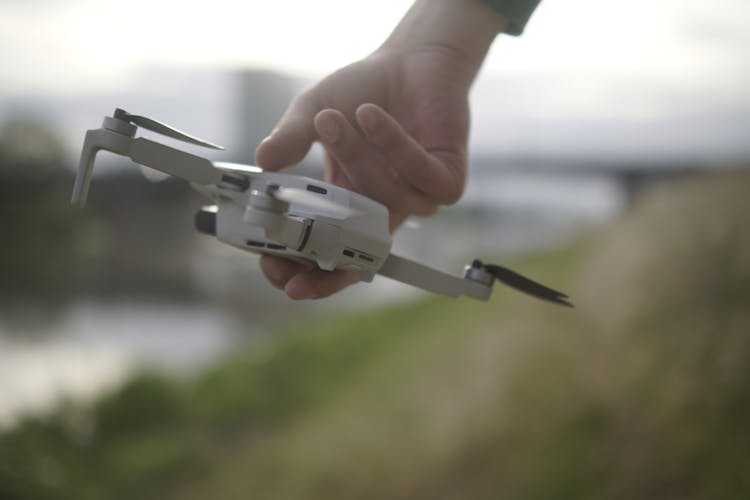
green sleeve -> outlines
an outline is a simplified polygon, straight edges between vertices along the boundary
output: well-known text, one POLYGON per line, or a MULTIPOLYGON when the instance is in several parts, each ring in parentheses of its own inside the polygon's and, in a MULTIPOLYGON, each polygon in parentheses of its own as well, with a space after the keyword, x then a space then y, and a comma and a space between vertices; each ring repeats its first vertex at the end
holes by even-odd
POLYGON ((486 3, 505 17, 509 23, 507 33, 513 35, 520 35, 532 14, 541 0, 485 0, 486 3))

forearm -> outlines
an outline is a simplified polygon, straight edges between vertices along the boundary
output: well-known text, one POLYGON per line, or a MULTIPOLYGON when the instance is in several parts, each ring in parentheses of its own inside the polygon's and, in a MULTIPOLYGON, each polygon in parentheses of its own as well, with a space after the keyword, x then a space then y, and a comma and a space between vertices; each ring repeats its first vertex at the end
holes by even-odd
POLYGON ((497 34, 506 30, 508 26, 505 17, 481 0, 416 0, 410 9, 382 46, 380 50, 413 50, 438 49, 453 53, 464 62, 468 78, 473 79, 497 34))

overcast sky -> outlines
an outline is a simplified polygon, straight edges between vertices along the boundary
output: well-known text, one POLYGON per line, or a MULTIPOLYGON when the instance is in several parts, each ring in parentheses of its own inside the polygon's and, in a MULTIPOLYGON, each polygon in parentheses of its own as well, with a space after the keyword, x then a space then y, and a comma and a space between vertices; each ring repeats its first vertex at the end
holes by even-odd
MULTIPOLYGON (((572 139, 564 131, 608 136, 606 127, 616 122, 627 130, 670 127, 685 140, 699 140, 708 133, 682 122, 716 122, 711 126, 716 139, 732 135, 733 148, 741 137, 736 128, 750 126, 750 3, 746 0, 543 0, 522 38, 499 37, 492 49, 474 92, 475 143, 480 149, 498 141, 509 148, 563 147, 572 139), (493 134, 503 130, 502 139, 493 134)), ((61 95, 105 92, 129 87, 143 67, 267 67, 315 77, 363 56, 379 44, 408 7, 410 1, 303 0, 213 0, 209 3, 178 0, 0 0, 0 97, 17 94, 61 95)))

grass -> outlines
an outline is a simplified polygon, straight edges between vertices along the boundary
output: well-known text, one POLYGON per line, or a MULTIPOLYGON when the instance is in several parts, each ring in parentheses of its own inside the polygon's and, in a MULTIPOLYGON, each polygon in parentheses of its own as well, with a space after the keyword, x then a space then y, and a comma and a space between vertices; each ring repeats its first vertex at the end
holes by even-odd
POLYGON ((380 311, 346 316, 297 327, 267 352, 241 352, 195 381, 178 383, 145 373, 90 407, 69 406, 48 419, 29 421, 0 438, 0 498, 328 498, 518 498, 747 498, 750 494, 750 430, 750 310, 750 228, 747 224, 749 176, 741 173, 694 181, 649 195, 621 221, 563 252, 527 257, 513 267, 571 293, 577 307, 574 311, 541 303, 498 287, 490 303, 435 298, 380 311))

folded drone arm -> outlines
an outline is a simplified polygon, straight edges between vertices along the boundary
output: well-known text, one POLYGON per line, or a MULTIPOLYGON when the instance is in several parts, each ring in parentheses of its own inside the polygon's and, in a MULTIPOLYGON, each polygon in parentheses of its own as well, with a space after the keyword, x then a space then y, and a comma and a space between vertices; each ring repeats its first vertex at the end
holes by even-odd
POLYGON ((101 150, 106 150, 118 154, 127 156, 132 138, 123 134, 102 128, 87 131, 82 150, 72 196, 71 200, 71 204, 76 207, 83 208, 86 203, 88 193, 96 155, 101 150))
POLYGON ((158 143, 139 136, 131 141, 129 156, 134 162, 189 181, 201 185, 217 184, 221 178, 221 171, 214 167, 212 162, 204 158, 158 143))
POLYGON ((479 270, 469 268, 466 277, 458 277, 391 253, 377 273, 400 282, 450 297, 458 297, 464 295, 481 300, 488 300, 492 291, 493 280, 491 276, 486 275, 479 270))
POLYGON ((211 161, 206 159, 156 142, 142 137, 134 138, 136 127, 106 116, 103 128, 87 131, 82 150, 71 202, 75 207, 84 207, 87 198, 96 155, 101 149, 130 158, 134 162, 189 181, 197 184, 206 185, 219 183, 221 176, 221 171, 214 167, 211 161))

